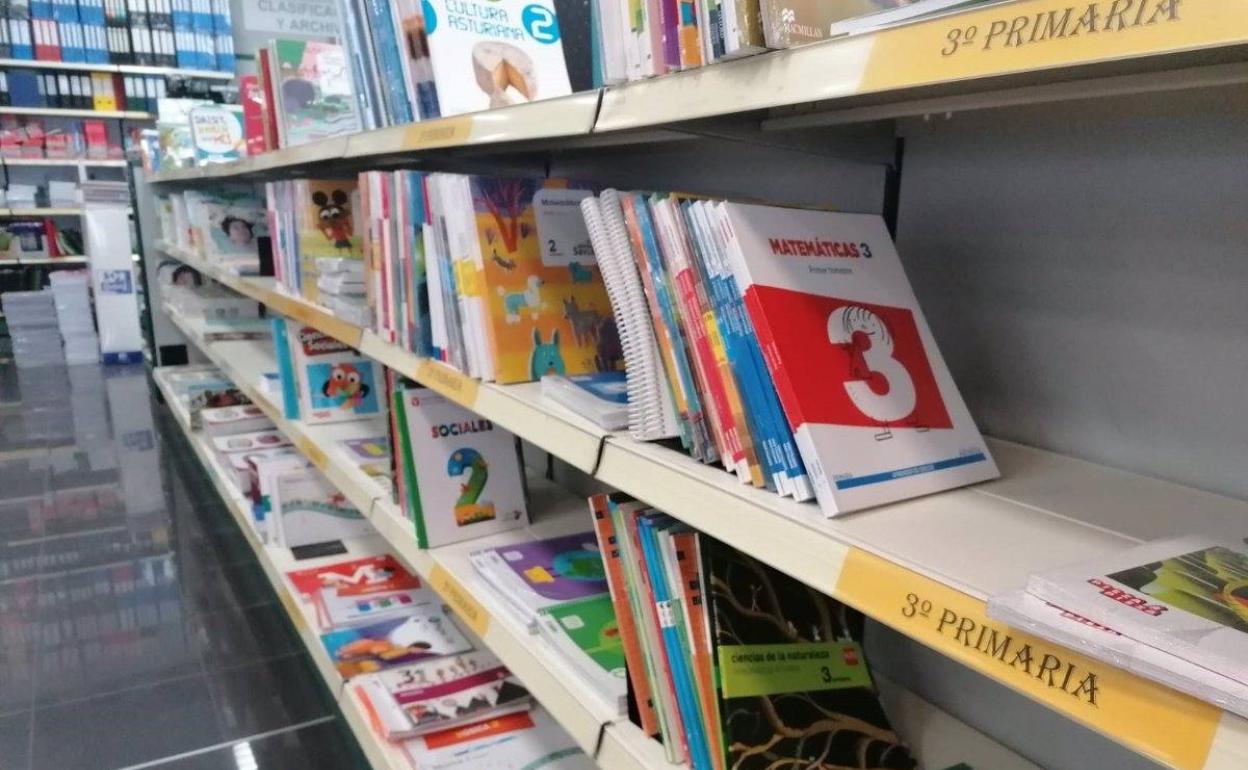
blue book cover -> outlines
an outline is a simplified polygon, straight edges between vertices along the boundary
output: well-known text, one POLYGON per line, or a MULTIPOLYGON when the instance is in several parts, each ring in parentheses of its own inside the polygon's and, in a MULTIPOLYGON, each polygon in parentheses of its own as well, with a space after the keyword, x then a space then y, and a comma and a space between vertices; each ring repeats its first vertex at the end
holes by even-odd
POLYGON ((414 121, 412 106, 407 96, 401 69, 402 65, 398 56, 398 42, 389 5, 385 0, 368 0, 371 28, 374 39, 374 49, 385 82, 391 86, 387 92, 391 114, 389 119, 392 124, 410 123, 414 121))
POLYGON ((271 325, 275 351, 282 387, 283 413, 286 419, 298 419, 300 408, 294 364, 288 342, 288 334, 286 320, 282 317, 276 316, 271 319, 271 325))
POLYGON ((667 661, 672 670, 673 682, 694 770, 709 770, 712 766, 702 717, 688 664, 689 660, 672 617, 671 604, 673 600, 670 594, 657 541, 656 529, 671 527, 676 521, 666 514, 648 514, 638 518, 639 536, 660 622, 667 661))

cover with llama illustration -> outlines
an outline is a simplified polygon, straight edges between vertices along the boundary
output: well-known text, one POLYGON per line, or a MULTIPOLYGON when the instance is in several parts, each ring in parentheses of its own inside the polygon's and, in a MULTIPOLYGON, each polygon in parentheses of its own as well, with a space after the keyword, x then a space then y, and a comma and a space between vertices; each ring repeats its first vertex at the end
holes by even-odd
POLYGON ((270 43, 269 59, 275 71, 271 80, 275 84, 280 145, 285 148, 313 141, 360 131, 362 127, 352 89, 352 79, 344 50, 339 45, 317 41, 278 39, 270 43))
POLYGON ((381 391, 382 373, 380 365, 337 340, 313 328, 280 317, 272 320, 274 344, 282 383, 284 413, 287 418, 319 423, 358 419, 385 414, 385 398, 381 391))
POLYGON ((411 387, 396 391, 395 404, 406 491, 405 508, 414 525, 419 546, 434 547, 522 527, 528 523, 523 472, 513 434, 426 388, 411 387))
POLYGON ((480 253, 481 279, 479 288, 486 305, 486 330, 493 357, 496 381, 503 384, 538 380, 545 374, 573 375, 622 369, 623 356, 609 300, 579 209, 579 201, 592 193, 545 186, 537 179, 471 177, 471 187, 480 253))
POLYGON ((364 260, 363 237, 364 229, 357 180, 300 180, 295 183, 297 230, 297 247, 300 275, 299 285, 304 297, 313 302, 318 300, 318 281, 320 274, 320 259, 339 259, 364 260))
POLYGON ((426 0, 422 4, 424 25, 440 111, 443 117, 529 102, 572 93, 562 47, 559 24, 554 3, 547 0, 494 0, 489 3, 426 0))

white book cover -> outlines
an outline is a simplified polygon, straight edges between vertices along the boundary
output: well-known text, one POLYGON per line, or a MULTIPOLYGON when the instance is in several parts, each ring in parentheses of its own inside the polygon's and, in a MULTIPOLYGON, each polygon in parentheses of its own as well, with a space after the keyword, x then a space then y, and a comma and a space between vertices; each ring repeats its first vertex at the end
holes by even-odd
POLYGON ((370 623, 378 619, 410 613, 414 607, 435 601, 436 597, 426 588, 420 587, 363 595, 342 593, 335 587, 323 587, 320 593, 320 599, 330 625, 337 628, 370 623))
POLYGON ((726 203, 720 205, 728 235, 728 257, 822 511, 830 516, 995 478, 1000 475, 937 347, 882 219, 878 216, 726 203))
POLYGON ((382 391, 382 366, 335 339, 311 327, 286 322, 290 372, 283 366, 283 388, 295 387, 299 404, 298 417, 305 422, 318 423, 352 420, 386 413, 382 391), (293 373, 292 382, 287 382, 288 374, 293 373))
POLYGON ((423 4, 425 25, 441 114, 445 117, 570 94, 571 88, 561 41, 559 24, 554 4, 548 0, 497 0, 490 2, 475 0, 428 0, 423 4))
POLYGON ((406 741, 402 744, 411 762, 422 770, 594 770, 597 766, 544 710, 536 706, 531 710, 484 721, 406 741))
POLYGON ((258 529, 262 526, 266 544, 283 546, 283 534, 273 515, 276 483, 278 477, 284 473, 313 468, 303 455, 295 454, 259 456, 250 455, 249 463, 255 470, 257 499, 253 504, 253 514, 257 521, 258 529))
POLYGON ((372 525, 354 505, 314 467, 277 474, 271 503, 273 523, 280 532, 282 544, 289 548, 369 535, 373 532, 372 525))
POLYGON ((200 417, 202 426, 205 433, 212 436, 221 436, 260 431, 273 430, 274 425, 259 407, 252 404, 213 408, 201 410, 200 417))
POLYGON ((1094 659, 1106 662, 1248 718, 1248 686, 1122 634, 1114 629, 1031 595, 1024 590, 1017 590, 990 599, 987 606, 987 615, 1038 637, 1075 650, 1094 659))
POLYGON ((401 426, 406 435, 402 438, 403 464, 409 492, 408 507, 416 526, 417 540, 421 547, 434 547, 515 529, 528 523, 523 474, 513 434, 426 388, 411 388, 401 392, 401 426))
POLYGON ((1225 542, 1195 535, 1152 542, 1093 560, 1029 576, 1027 591, 1039 598, 1114 629, 1151 646, 1243 684, 1248 684, 1248 548, 1243 543, 1225 542))

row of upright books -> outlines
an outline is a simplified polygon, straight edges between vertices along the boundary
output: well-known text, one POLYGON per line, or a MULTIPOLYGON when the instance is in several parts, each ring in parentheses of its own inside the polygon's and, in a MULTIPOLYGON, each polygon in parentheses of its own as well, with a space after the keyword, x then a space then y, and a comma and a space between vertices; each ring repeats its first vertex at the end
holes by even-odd
POLYGON ((641 79, 767 51, 804 45, 958 10, 986 2, 982 0, 826 0, 799 2, 766 0, 592 0, 596 32, 594 39, 595 78, 601 85, 641 79))
MULTIPOLYGON (((367 172, 355 180, 304 180, 269 184, 265 206, 278 286, 408 350, 446 363, 473 377, 503 385, 557 377, 600 397, 623 372, 629 433, 642 441, 676 438, 696 460, 721 465, 745 483, 800 500, 815 499, 829 516, 994 478, 998 472, 931 335, 884 223, 878 216, 756 205, 670 194, 577 189, 562 181, 406 172, 367 172)), ((190 223, 189 238, 197 251, 226 236, 227 211, 215 205, 203 209, 207 224, 190 223)), ((196 203, 223 193, 183 193, 192 221, 196 203)), ((249 223, 257 220, 259 204, 242 192, 249 223)))
POLYGON ((138 111, 154 111, 158 100, 164 97, 166 90, 164 78, 106 73, 79 74, 62 72, 43 73, 24 69, 9 69, 0 72, 0 106, 105 111, 125 110, 138 111))
POLYGON ((230 0, 10 0, 4 4, 0 36, 0 58, 94 64, 132 64, 206 70, 233 71, 235 63, 230 0))
POLYGON ((121 128, 107 121, 93 119, 83 120, 58 118, 50 119, 29 118, 17 116, 0 116, 0 158, 32 158, 69 159, 82 158, 99 160, 123 158, 121 128))

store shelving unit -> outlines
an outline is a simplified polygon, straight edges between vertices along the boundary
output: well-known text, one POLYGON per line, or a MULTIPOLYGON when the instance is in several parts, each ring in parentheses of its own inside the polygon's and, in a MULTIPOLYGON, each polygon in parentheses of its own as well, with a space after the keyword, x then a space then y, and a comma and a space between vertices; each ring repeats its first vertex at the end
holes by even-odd
POLYGON ((10 158, 0 158, 0 166, 19 167, 57 167, 100 168, 124 168, 129 164, 123 159, 58 158, 10 158))
POLYGON ((114 119, 123 120, 155 120, 156 114, 143 111, 112 111, 85 109, 22 107, 5 106, 0 108, 0 115, 9 115, 39 117, 82 118, 114 119))
POLYGON ((50 61, 26 59, 0 58, 0 69, 11 68, 86 72, 104 72, 135 75, 168 76, 178 76, 190 78, 216 80, 231 80, 235 77, 234 73, 208 70, 195 70, 172 67, 120 64, 50 61))
MULTIPOLYGON (((574 414, 542 400, 537 384, 506 386, 478 382, 436 362, 425 360, 276 288, 272 279, 240 277, 166 244, 165 251, 242 294, 314 327, 460 403, 611 487, 627 492, 849 604, 907 636, 1162 765, 1183 770, 1226 770, 1248 766, 1248 720, 1068 650, 1008 629, 985 616, 986 598, 1022 584, 1029 573, 1172 533, 1176 512, 1182 512, 1185 532, 1240 537, 1248 503, 1005 441, 989 440, 1003 477, 997 481, 828 520, 814 507, 738 484, 725 473, 665 447, 606 433, 574 414), (959 623, 982 628, 1097 678, 1096 703, 1009 664, 954 635, 959 623)), ((151 178, 156 184, 193 185, 223 179, 266 179, 358 171, 490 157, 517 162, 567 149, 586 153, 695 135, 782 144, 805 130, 854 125, 873 132, 878 120, 967 110, 1212 87, 1248 82, 1248 5, 1207 0, 1148 4, 1150 19, 1124 19, 1092 36, 1053 26, 1037 39, 1008 40, 1019 17, 1057 25, 1069 3, 1033 0, 974 11, 528 105, 364 133, 269 153, 232 164, 166 171, 151 178)), ((606 724, 595 754, 603 766, 663 766, 662 751, 625 721, 606 724)), ((419 570, 453 555, 416 551, 394 506, 375 496, 369 511, 383 537, 419 570)), ((469 615, 489 608, 488 594, 457 608, 469 615)), ((456 569, 454 586, 471 594, 472 577, 456 569)), ((575 712, 555 714, 577 733, 575 712)), ((537 668, 521 678, 556 677, 537 668)))
MULTIPOLYGON (((606 770, 663 770, 670 767, 660 746, 596 696, 578 687, 575 671, 540 637, 531 634, 515 620, 478 576, 467 558, 473 550, 585 530, 588 520, 585 502, 538 478, 529 478, 534 523, 526 529, 433 549, 418 549, 410 522, 377 482, 349 461, 338 445, 339 440, 370 436, 386 428, 376 420, 310 426, 284 417, 280 406, 257 386, 262 374, 276 368, 271 344, 267 341, 205 341, 203 326, 166 308, 185 337, 265 412, 278 428, 375 525, 377 536, 349 541, 350 554, 294 563, 287 550, 262 545, 249 522, 247 501, 229 484, 206 439, 190 430, 189 417, 168 388, 159 369, 156 374, 158 384, 217 488, 264 566, 264 570, 339 703, 363 749, 375 768, 407 768, 397 748, 376 736, 350 683, 343 684, 312 630, 307 607, 296 600, 282 576, 287 571, 374 553, 391 552, 429 583, 471 631, 515 673, 574 740, 606 770)), ((1033 770, 1029 762, 907 692, 897 710, 915 720, 913 743, 921 748, 928 740, 949 741, 949 732, 917 727, 934 719, 950 726, 975 751, 999 758, 1002 770, 1033 770)))

